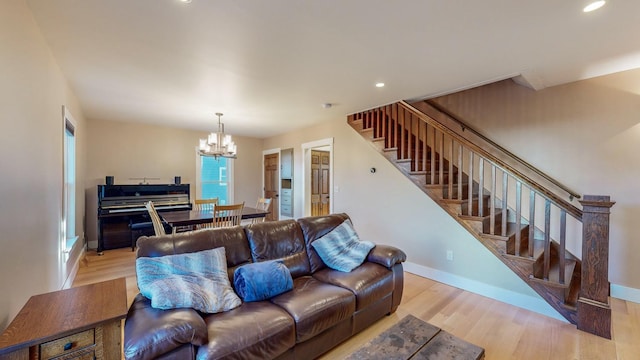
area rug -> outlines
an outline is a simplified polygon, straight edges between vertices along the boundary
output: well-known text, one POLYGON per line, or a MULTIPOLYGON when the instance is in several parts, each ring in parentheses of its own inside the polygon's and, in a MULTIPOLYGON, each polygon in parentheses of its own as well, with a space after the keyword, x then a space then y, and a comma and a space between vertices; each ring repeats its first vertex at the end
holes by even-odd
POLYGON ((358 360, 362 359, 373 360, 404 360, 408 359, 451 360, 478 360, 484 358, 484 349, 456 337, 411 315, 407 315, 396 324, 366 344, 347 358, 349 360, 358 360))

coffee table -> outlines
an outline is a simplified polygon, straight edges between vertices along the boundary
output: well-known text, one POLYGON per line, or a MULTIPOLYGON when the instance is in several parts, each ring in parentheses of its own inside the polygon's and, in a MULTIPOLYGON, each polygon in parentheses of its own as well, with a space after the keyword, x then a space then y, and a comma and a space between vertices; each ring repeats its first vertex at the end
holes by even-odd
POLYGON ((420 360, 424 359, 435 360, 477 360, 484 359, 484 349, 454 336, 411 315, 407 315, 406 317, 350 355, 347 359, 352 360, 364 359, 371 360, 405 360, 409 359, 420 360))

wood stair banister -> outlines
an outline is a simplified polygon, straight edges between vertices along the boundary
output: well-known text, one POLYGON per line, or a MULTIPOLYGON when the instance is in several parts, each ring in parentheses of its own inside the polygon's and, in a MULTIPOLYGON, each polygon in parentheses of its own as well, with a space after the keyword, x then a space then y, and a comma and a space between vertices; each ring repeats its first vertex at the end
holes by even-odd
POLYGON ((571 198, 580 197, 546 175, 542 182, 551 182, 551 189, 532 178, 541 175, 511 153, 496 153, 505 150, 494 143, 483 143, 481 138, 468 139, 439 121, 443 119, 451 120, 451 114, 442 112, 428 104, 415 107, 403 101, 348 116, 348 123, 401 172, 447 212, 561 314, 580 329, 610 339, 610 310, 608 306, 608 284, 607 280, 609 207, 615 204, 606 197, 585 195, 581 203, 584 211, 556 194, 552 188, 568 192, 571 198), (582 252, 584 259, 580 260, 566 249, 569 214, 572 223, 570 236, 575 237, 575 225, 582 223, 582 252), (603 275, 602 264, 606 264, 603 275))
MULTIPOLYGON (((457 139, 476 153, 499 166, 531 186, 539 193, 544 195, 561 208, 565 208, 571 215, 578 219, 582 218, 582 211, 572 204, 563 199, 550 190, 534 180, 530 175, 515 167, 514 164, 510 164, 501 158, 496 156, 480 146, 459 135, 458 133, 443 125, 434 119, 423 113, 415 107, 404 101, 399 101, 401 105, 424 121, 439 129, 444 133, 457 139)), ((518 162, 527 163, 523 161, 518 158, 518 162)), ((526 164, 530 167, 533 166, 526 164)))

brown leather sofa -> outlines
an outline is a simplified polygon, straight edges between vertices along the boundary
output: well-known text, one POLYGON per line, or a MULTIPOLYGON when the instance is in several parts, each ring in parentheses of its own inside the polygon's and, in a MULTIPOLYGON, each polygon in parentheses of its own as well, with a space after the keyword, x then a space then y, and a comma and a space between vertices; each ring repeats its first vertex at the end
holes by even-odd
POLYGON ((403 271, 402 262, 406 260, 405 252, 391 246, 379 245, 372 249, 363 264, 348 274, 327 268, 310 244, 349 218, 345 213, 325 216, 253 224, 242 227, 209 229, 163 236, 139 238, 137 257, 155 257, 225 247, 229 276, 233 285, 233 271, 239 266, 252 262, 281 259, 291 272, 294 288, 267 301, 247 302, 230 311, 213 314, 200 313, 192 309, 161 310, 152 308, 148 299, 138 294, 130 308, 125 322, 124 353, 127 359, 309 359, 316 358, 384 316, 394 312, 400 303, 403 290, 403 271))

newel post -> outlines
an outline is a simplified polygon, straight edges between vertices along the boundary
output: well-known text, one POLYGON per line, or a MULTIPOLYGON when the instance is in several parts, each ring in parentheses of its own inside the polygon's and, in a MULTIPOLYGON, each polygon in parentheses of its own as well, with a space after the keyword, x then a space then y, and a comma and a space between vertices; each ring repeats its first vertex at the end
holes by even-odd
POLYGON ((585 195, 580 202, 583 207, 583 216, 582 220, 583 226, 581 283, 580 295, 578 301, 578 329, 606 338, 611 340, 611 311, 609 303, 609 288, 608 273, 609 251, 609 220, 610 208, 616 203, 610 201, 610 196, 585 195))

